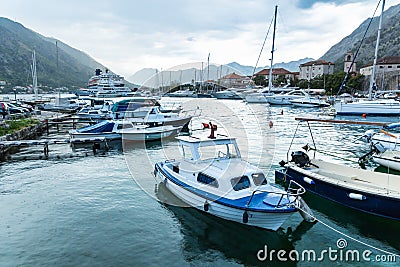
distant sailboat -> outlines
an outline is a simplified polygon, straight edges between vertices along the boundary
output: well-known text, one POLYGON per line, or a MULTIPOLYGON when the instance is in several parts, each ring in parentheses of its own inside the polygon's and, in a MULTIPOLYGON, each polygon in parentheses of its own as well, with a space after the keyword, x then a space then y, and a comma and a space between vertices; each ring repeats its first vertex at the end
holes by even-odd
POLYGON ((382 9, 380 17, 374 58, 373 67, 371 75, 368 100, 364 100, 356 102, 349 103, 345 103, 341 101, 337 101, 334 106, 336 110, 336 115, 363 115, 361 114, 380 116, 400 116, 400 102, 394 99, 380 99, 372 100, 372 91, 376 86, 375 79, 375 75, 376 67, 379 45, 380 36, 382 24, 382 20, 384 11, 385 0, 382 0, 382 9))

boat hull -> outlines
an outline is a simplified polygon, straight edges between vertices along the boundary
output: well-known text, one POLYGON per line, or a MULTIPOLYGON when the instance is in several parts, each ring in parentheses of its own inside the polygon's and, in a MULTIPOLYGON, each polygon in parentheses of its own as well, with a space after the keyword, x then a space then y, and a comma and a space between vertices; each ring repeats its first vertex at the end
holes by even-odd
POLYGON ((400 116, 400 102, 393 100, 389 100, 387 101, 364 101, 348 103, 343 103, 341 102, 335 103, 335 107, 337 115, 360 115, 364 114, 372 116, 400 116))
POLYGON ((390 169, 400 171, 400 154, 398 151, 394 151, 388 150, 384 152, 384 153, 376 155, 373 156, 372 160, 377 163, 383 166, 390 168, 390 169))
POLYGON ((297 210, 295 209, 285 212, 262 212, 242 209, 222 204, 217 200, 206 197, 191 190, 187 186, 182 185, 180 181, 168 174, 162 167, 162 163, 157 163, 155 167, 155 173, 158 179, 164 182, 165 185, 169 191, 181 200, 190 206, 207 213, 227 220, 275 231, 297 210), (248 220, 246 223, 242 220, 245 212, 248 214, 248 220), (205 203, 208 203, 207 208, 205 210, 205 203))
POLYGON ((372 139, 372 143, 375 144, 380 143, 385 149, 396 150, 400 150, 400 140, 397 138, 388 135, 384 135, 378 134, 377 135, 373 135, 371 141, 372 139))
POLYGON ((302 102, 297 100, 293 100, 292 102, 291 100, 292 105, 296 107, 316 108, 321 107, 328 107, 329 105, 329 104, 322 102, 305 102, 307 101, 302 102))
POLYGON ((154 131, 153 132, 151 127, 147 128, 142 131, 134 132, 126 132, 122 133, 122 139, 126 141, 151 141, 158 140, 170 137, 179 134, 179 132, 180 128, 174 128, 170 130, 154 131))
POLYGON ((107 140, 114 140, 121 139, 123 134, 110 132, 109 133, 105 132, 101 133, 84 133, 74 132, 70 132, 70 136, 72 139, 76 139, 95 138, 104 138, 107 140))
POLYGON ((238 100, 242 99, 241 96, 234 92, 217 92, 213 94, 213 98, 214 97, 218 99, 231 99, 238 100))
POLYGON ((275 177, 276 181, 283 181, 287 183, 292 180, 298 183, 310 192, 321 197, 356 210, 396 220, 400 220, 400 211, 398 207, 400 206, 400 199, 381 195, 373 194, 359 190, 347 188, 336 184, 321 180, 313 176, 299 172, 290 167, 284 167, 287 169, 275 171, 275 177), (362 196, 366 199, 355 199, 362 196))
POLYGON ((248 103, 268 103, 268 102, 265 96, 261 93, 256 93, 254 94, 250 94, 245 97, 245 101, 248 103))
POLYGON ((267 102, 271 105, 292 105, 291 101, 290 100, 292 99, 278 98, 271 99, 273 98, 269 99, 267 99, 267 102))

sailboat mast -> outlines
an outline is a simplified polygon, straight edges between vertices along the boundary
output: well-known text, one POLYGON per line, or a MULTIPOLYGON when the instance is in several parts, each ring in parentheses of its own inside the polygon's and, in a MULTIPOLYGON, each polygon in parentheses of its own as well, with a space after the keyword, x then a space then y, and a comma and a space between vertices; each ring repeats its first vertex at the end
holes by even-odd
POLYGON ((379 24, 377 38, 375 50, 373 65, 370 81, 369 94, 368 99, 371 100, 372 100, 372 90, 375 84, 375 75, 376 67, 378 52, 380 37, 382 23, 382 19, 384 11, 385 0, 383 0, 382 3, 382 9, 379 21, 379 24))
POLYGON ((31 72, 32 70, 32 76, 33 82, 32 84, 35 96, 35 100, 39 99, 38 98, 37 78, 36 67, 36 59, 35 50, 33 50, 32 57, 32 67, 31 72))
POLYGON ((269 88, 268 90, 270 91, 272 87, 272 82, 273 62, 273 58, 275 42, 276 23, 277 15, 277 10, 278 6, 276 4, 275 9, 274 20, 273 37, 272 44, 270 66, 269 76, 268 87, 269 88))

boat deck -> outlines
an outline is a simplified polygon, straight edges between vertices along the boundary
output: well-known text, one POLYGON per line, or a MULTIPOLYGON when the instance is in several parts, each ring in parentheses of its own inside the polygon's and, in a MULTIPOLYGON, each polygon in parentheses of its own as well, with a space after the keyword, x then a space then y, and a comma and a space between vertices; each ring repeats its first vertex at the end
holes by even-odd
POLYGON ((375 194, 377 194, 400 198, 400 178, 396 175, 374 172, 345 166, 318 160, 312 160, 312 164, 313 164, 319 167, 312 167, 305 169, 295 166, 289 166, 292 168, 302 173, 307 172, 311 177, 340 186, 343 186, 357 190, 361 190, 375 194))

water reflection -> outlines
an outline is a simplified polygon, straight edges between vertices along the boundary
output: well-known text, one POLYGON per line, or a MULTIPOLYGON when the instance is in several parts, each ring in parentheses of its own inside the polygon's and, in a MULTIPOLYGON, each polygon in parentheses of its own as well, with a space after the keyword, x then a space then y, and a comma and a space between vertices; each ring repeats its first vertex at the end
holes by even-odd
POLYGON ((224 257, 237 263, 247 265, 284 266, 296 266, 296 262, 287 261, 287 262, 278 261, 275 254, 272 261, 267 260, 262 261, 257 258, 257 253, 262 250, 267 246, 267 251, 276 250, 274 251, 282 250, 286 251, 286 255, 292 250, 294 250, 294 243, 302 238, 313 225, 305 222, 300 223, 294 230, 290 227, 286 229, 281 228, 276 232, 248 226, 226 220, 201 212, 194 208, 182 208, 183 203, 168 190, 162 182, 158 186, 156 194, 163 207, 170 211, 177 219, 181 225, 180 230, 183 236, 183 247, 185 260, 195 265, 200 262, 217 262, 219 253, 222 253, 224 257), (170 203, 173 205, 168 205, 163 203, 170 203))
POLYGON ((373 238, 389 244, 400 252, 400 241, 398 237, 400 236, 400 225, 398 221, 396 221, 358 211, 333 202, 312 194, 307 194, 303 197, 312 209, 322 213, 332 222, 338 226, 347 229, 352 229, 352 231, 356 231, 358 235, 361 235, 369 238, 373 238))

